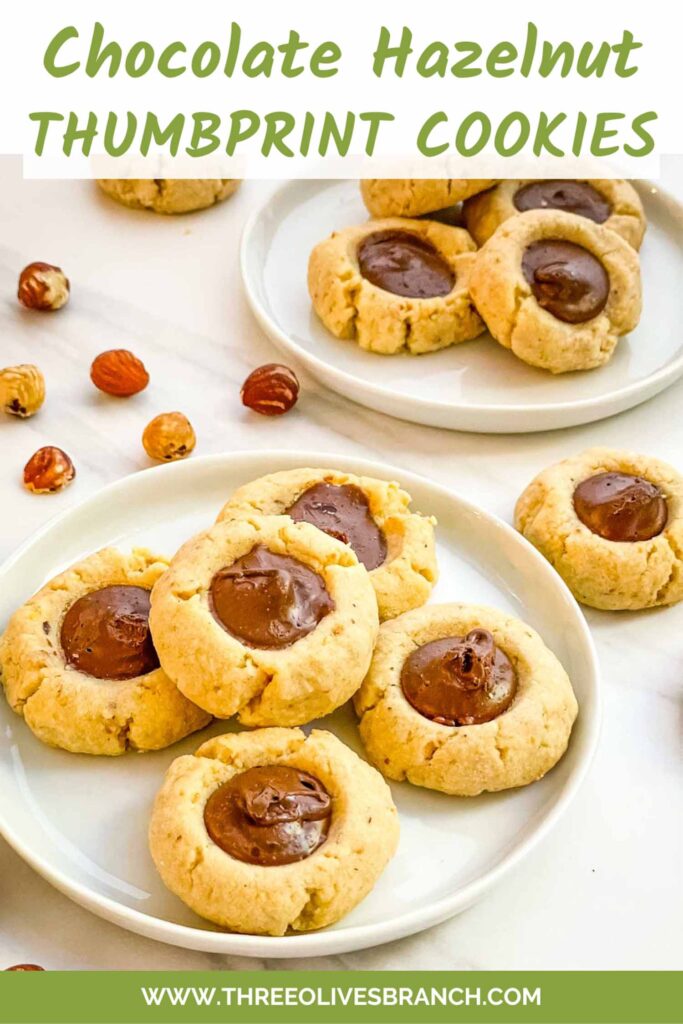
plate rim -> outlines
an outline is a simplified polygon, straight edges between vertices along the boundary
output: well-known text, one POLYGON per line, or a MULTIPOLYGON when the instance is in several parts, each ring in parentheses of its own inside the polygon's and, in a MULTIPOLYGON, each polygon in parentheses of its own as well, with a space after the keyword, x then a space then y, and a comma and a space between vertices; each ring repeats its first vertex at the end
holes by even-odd
POLYGON ((38 541, 69 519, 152 473, 192 475, 194 467, 221 466, 227 461, 245 463, 255 460, 274 463, 283 458, 305 465, 339 465, 362 475, 388 476, 435 490, 443 500, 455 501, 517 542, 564 596, 576 614, 576 625, 582 637, 591 672, 587 682, 592 693, 592 714, 584 720, 581 752, 577 762, 551 806, 529 834, 522 839, 489 870, 430 905, 412 910, 391 921, 353 926, 342 931, 324 930, 278 937, 214 931, 171 922, 117 902, 115 898, 95 892, 85 884, 70 878, 22 839, 0 814, 0 835, 22 859, 61 893, 100 917, 137 934, 183 948, 215 953, 277 959, 330 955, 366 949, 421 932, 465 910, 499 882, 545 838, 569 806, 588 773, 597 748, 602 718, 602 692, 599 662, 593 637, 584 614, 563 580, 537 550, 509 524, 453 489, 400 466, 350 455, 313 450, 262 449, 209 454, 184 461, 145 468, 113 481, 52 517, 30 535, 0 564, 0 582, 38 541))
MULTIPOLYGON (((482 417, 558 414, 571 411, 582 417, 588 412, 597 413, 591 420, 602 419, 633 406, 636 402, 624 407, 622 403, 642 394, 643 402, 672 384, 683 375, 683 351, 653 373, 629 384, 593 397, 561 402, 545 402, 533 404, 449 402, 399 394, 385 386, 364 380, 304 349, 296 343, 270 314, 258 298, 247 266, 249 251, 261 218, 272 202, 303 184, 324 184, 331 187, 349 179, 290 179, 271 190, 250 214, 242 230, 239 257, 239 266, 242 283, 249 306, 258 323, 275 344, 289 353, 327 386, 327 376, 337 377, 346 390, 338 392, 358 404, 365 405, 352 395, 360 388, 370 397, 379 398, 383 403, 402 401, 430 413, 446 417, 457 412, 482 417)), ((683 202, 653 181, 646 179, 633 179, 640 189, 655 189, 659 199, 682 219, 681 234, 683 238, 683 202)), ((560 424, 558 428, 585 423, 585 418, 560 424)), ((533 432, 553 429, 541 424, 533 432)), ((491 432, 493 428, 482 425, 481 432, 491 432)), ((407 415, 402 417, 412 422, 422 422, 407 415)), ((510 433, 523 432, 511 427, 510 433)), ((469 429, 460 426, 453 429, 469 429)))

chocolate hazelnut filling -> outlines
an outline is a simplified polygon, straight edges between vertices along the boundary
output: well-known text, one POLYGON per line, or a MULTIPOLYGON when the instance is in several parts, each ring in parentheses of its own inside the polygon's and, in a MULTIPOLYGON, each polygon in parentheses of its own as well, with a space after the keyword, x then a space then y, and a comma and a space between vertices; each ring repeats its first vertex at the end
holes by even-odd
POLYGON ((668 508, 666 499, 659 487, 639 476, 624 473, 606 472, 590 477, 580 483, 574 491, 573 504, 578 517, 591 531, 604 539, 616 542, 631 542, 646 541, 660 534, 666 525, 668 517, 668 508))
POLYGON ((87 594, 75 601, 66 612, 61 629, 61 646, 67 663, 83 673, 99 679, 124 680, 147 674, 160 666, 149 628, 150 593, 146 588, 128 585, 113 585, 87 594))
POLYGON ((367 496, 358 486, 351 484, 337 485, 321 481, 303 492, 286 512, 296 522, 304 521, 311 524, 327 534, 349 545, 353 550, 361 563, 370 571, 384 563, 387 553, 386 538, 371 515, 367 496))
POLYGON ((571 242, 555 239, 537 241, 528 246, 522 258, 522 271, 539 305, 558 319, 573 324, 586 322, 599 314, 605 307, 610 292, 610 282, 608 274, 601 262, 588 250, 571 242))
POLYGON ((376 287, 400 296, 416 298, 430 298, 449 294, 455 283, 455 276, 450 267, 432 244, 422 237, 403 230, 389 229, 375 232, 365 237, 359 245, 357 254, 361 275, 376 287))
POLYGON ((401 674, 401 686, 407 701, 423 716, 443 725, 460 726, 485 723, 497 717, 509 708, 516 694, 517 680, 513 666, 505 653, 496 646, 492 634, 484 629, 472 629, 465 637, 450 637, 430 642, 417 648, 405 661, 401 674))
POLYGON ((262 545, 256 545, 252 550, 215 574, 211 582, 209 600, 211 611, 221 626, 247 646, 264 649, 284 649, 310 633, 336 607, 321 576, 296 558, 274 553, 262 545))
POLYGON ((310 773, 288 766, 272 765, 251 768, 235 776, 212 793, 205 806, 204 821, 209 836, 224 852, 241 861, 262 866, 278 866, 296 862, 308 857, 326 840, 329 831, 332 812, 331 797, 321 782, 310 773))
POLYGON ((527 184, 518 189, 513 198, 514 206, 521 212, 536 209, 552 209, 564 211, 587 218, 597 223, 604 223, 610 215, 611 207, 605 197, 587 182, 572 180, 539 180, 527 184))

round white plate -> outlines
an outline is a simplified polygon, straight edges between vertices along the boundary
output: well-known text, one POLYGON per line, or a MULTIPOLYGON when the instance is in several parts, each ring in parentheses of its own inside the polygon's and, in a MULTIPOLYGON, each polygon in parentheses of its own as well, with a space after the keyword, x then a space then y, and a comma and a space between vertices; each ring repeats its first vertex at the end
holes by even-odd
POLYGON ((248 301, 261 326, 281 350, 333 390, 364 405, 396 417, 433 426, 484 433, 531 432, 567 427, 601 419, 639 404, 683 376, 683 337, 679 328, 682 310, 680 282, 683 277, 683 206, 650 185, 640 185, 649 225, 642 251, 644 310, 639 328, 621 340, 609 365, 596 370, 555 376, 525 364, 487 335, 437 353, 416 357, 405 355, 388 357, 362 351, 354 342, 335 339, 313 314, 306 283, 308 257, 314 245, 336 230, 368 219, 356 182, 292 181, 271 196, 249 219, 242 239, 241 268, 248 301))
MULTIPOLYGON (((542 781, 521 790, 471 799, 451 798, 405 784, 392 785, 403 826, 399 851, 368 898, 336 926, 320 932, 274 938, 223 933, 193 914, 161 884, 147 850, 147 826, 152 800, 173 757, 193 751, 208 734, 228 731, 228 723, 215 723, 206 731, 160 753, 109 758, 70 754, 43 746, 0 697, 0 832, 21 856, 57 888, 88 909, 137 933, 188 948, 258 957, 303 957, 355 950, 417 932, 468 907, 505 874, 548 831, 570 801, 587 768, 598 736, 599 706, 595 652, 583 615, 559 577, 533 548, 511 528, 457 496, 421 478, 380 464, 326 454, 265 452, 217 455, 152 469, 119 481, 50 523, 18 551, 0 571, 0 630, 16 607, 55 573, 101 545, 143 545, 171 554, 188 536, 210 524, 233 488, 261 474, 302 465, 333 465, 348 471, 399 479, 412 492, 416 508, 437 515, 441 580, 433 596, 436 601, 455 599, 487 603, 515 613, 537 628, 571 675, 581 708, 566 757, 542 781)), ((347 706, 320 722, 361 753, 353 712, 347 706)))

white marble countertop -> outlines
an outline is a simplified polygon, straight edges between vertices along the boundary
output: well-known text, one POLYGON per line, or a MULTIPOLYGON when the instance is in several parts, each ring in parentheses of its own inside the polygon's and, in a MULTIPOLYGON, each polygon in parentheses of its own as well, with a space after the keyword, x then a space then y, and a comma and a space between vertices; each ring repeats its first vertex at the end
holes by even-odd
MULTIPOLYGON (((386 460, 450 485, 508 520, 520 489, 544 466, 594 443, 645 451, 683 466, 683 383, 646 404, 602 423, 542 435, 501 436, 461 434, 407 424, 372 412, 334 395, 305 377, 297 410, 277 421, 258 417, 241 408, 238 386, 251 368, 278 356, 251 318, 241 291, 236 258, 242 223, 269 186, 248 182, 230 202, 206 213, 174 219, 123 210, 87 182, 22 182, 18 159, 0 162, 0 363, 37 362, 46 374, 50 400, 36 419, 20 422, 5 416, 0 423, 0 559, 49 518, 111 481, 149 464, 139 444, 140 427, 156 412, 180 407, 190 416, 198 435, 197 454, 268 447, 320 449, 386 460), (87 370, 94 355, 110 347, 129 347, 143 356, 155 383, 132 404, 109 400, 90 387, 87 370), (14 299, 18 270, 33 259, 61 264, 73 282, 69 313, 44 316, 22 312, 14 299), (34 449, 54 443, 68 451, 78 466, 78 480, 60 496, 31 496, 20 487, 21 468, 34 449)), ((587 613, 597 641, 604 677, 604 726, 599 751, 583 789, 553 833, 495 890, 468 912, 420 935, 360 953, 308 961, 255 961, 186 951, 140 938, 96 918, 49 887, 0 840, 0 966, 31 960, 52 969, 207 969, 281 967, 407 969, 662 969, 679 967, 675 938, 681 917, 680 758, 676 711, 683 673, 683 606, 638 616, 587 613)), ((662 183, 683 198, 683 159, 667 161, 662 183)))

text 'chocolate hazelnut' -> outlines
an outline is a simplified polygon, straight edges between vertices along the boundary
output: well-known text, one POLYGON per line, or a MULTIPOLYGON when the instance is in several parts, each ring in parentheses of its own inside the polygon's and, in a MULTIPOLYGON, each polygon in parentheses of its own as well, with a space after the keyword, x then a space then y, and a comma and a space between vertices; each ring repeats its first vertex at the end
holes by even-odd
POLYGON ((574 491, 573 502, 577 516, 591 531, 604 539, 616 542, 634 542, 650 540, 661 533, 668 521, 668 508, 666 499, 659 487, 639 476, 624 473, 604 472, 588 478, 580 483, 574 491))
POLYGON ((290 556, 273 553, 263 545, 256 545, 252 550, 215 574, 210 585, 210 608, 217 621, 230 633, 247 646, 263 649, 283 649, 309 634, 335 606, 322 577, 301 561, 290 556))
POLYGON ((386 291, 403 297, 428 298, 443 296, 450 293, 455 283, 455 276, 449 265, 430 242, 419 236, 403 230, 389 229, 375 232, 365 237, 358 247, 358 261, 362 276, 372 284, 386 291))
POLYGON ((385 562, 387 552, 386 538, 371 515, 367 496, 358 486, 351 484, 336 485, 322 481, 305 490, 286 512, 294 521, 310 523, 327 534, 349 545, 369 572, 385 562))
POLYGON ((449 726, 461 726, 485 723, 497 717, 511 705, 517 691, 517 677, 509 658, 495 644, 492 634, 483 628, 472 629, 465 637, 449 637, 430 642, 419 647, 406 660, 401 671, 401 687, 406 698, 415 710, 436 723, 449 726))
POLYGON ((61 645, 67 663, 83 673, 99 679, 124 680, 147 674, 160 666, 149 628, 150 593, 146 588, 128 585, 113 585, 88 593, 73 603, 67 611, 61 627, 61 645))
POLYGON ((606 305, 610 289, 609 275, 600 261, 584 247, 564 240, 550 239, 533 242, 525 251, 522 260, 522 271, 539 305, 561 321, 573 324, 586 322, 599 314, 606 305))
POLYGON ((332 814, 332 801, 323 784, 310 773, 289 766, 273 765, 250 768, 235 776, 212 793, 205 806, 204 821, 209 836, 224 852, 241 861, 261 866, 280 866, 303 860, 315 851, 327 838, 332 814))

